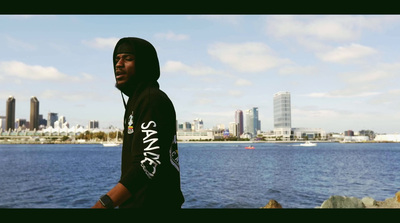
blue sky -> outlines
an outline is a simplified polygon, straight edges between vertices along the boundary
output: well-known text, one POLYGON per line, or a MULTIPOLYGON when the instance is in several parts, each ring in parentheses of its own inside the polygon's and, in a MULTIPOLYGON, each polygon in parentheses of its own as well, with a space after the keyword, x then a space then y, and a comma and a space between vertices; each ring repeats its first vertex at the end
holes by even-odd
POLYGON ((40 113, 46 116, 49 111, 65 116, 70 125, 87 125, 89 120, 99 120, 101 127, 116 126, 121 128, 124 109, 119 91, 115 88, 112 67, 112 50, 120 37, 134 36, 146 39, 156 47, 161 67, 160 87, 169 95, 175 106, 179 123, 202 118, 207 129, 219 124, 227 125, 234 120, 234 114, 237 109, 243 110, 258 107, 262 131, 273 130, 273 94, 280 91, 290 91, 292 101, 292 127, 321 128, 328 132, 342 132, 350 129, 355 131, 370 129, 380 133, 395 133, 400 131, 400 16, 394 15, 33 15, 0 15, 0 102, 0 115, 5 115, 5 102, 9 95, 16 97, 16 118, 29 119, 29 101, 31 96, 36 96, 40 102, 40 113))

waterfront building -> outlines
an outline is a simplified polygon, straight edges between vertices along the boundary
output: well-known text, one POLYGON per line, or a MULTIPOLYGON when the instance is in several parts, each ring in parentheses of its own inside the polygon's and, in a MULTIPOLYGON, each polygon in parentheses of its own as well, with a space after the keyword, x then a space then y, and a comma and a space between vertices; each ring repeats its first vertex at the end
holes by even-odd
POLYGON ((54 127, 52 128, 56 127, 54 125, 54 121, 55 123, 58 119, 58 115, 57 113, 53 113, 49 112, 48 115, 47 123, 47 127, 54 127))
POLYGON ((0 116, 0 131, 4 131, 6 129, 5 124, 6 126, 6 116, 0 116))
POLYGON ((293 128, 291 129, 292 133, 291 133, 294 138, 294 139, 299 140, 317 140, 315 139, 322 140, 327 139, 327 135, 325 131, 323 129, 319 128, 293 128))
POLYGON ((344 136, 354 136, 354 131, 350 130, 348 130, 344 132, 344 136))
POLYGON ((366 142, 370 140, 369 137, 370 136, 344 136, 343 139, 342 143, 343 142, 366 142))
POLYGON ((57 121, 54 122, 54 128, 57 128, 55 129, 59 128, 61 129, 66 127, 69 128, 69 124, 66 120, 65 116, 60 116, 57 121))
POLYGON ((193 122, 192 129, 193 127, 192 131, 199 131, 203 129, 204 124, 202 119, 198 118, 196 118, 193 122))
POLYGON ((28 123, 26 119, 16 119, 15 125, 17 129, 25 130, 29 125, 29 121, 28 123))
POLYGON ((235 137, 239 138, 241 134, 240 135, 239 127, 239 123, 234 122, 230 122, 229 125, 229 131, 230 135, 231 135, 235 137))
POLYGON ((286 92, 282 91, 281 92, 275 93, 273 97, 274 115, 274 132, 277 138, 280 137, 284 140, 290 140, 291 136, 291 103, 290 92, 286 92))
POLYGON ((200 131, 178 131, 177 134, 177 140, 180 141, 209 141, 214 140, 214 135, 213 131, 209 130, 204 130, 200 131))
POLYGON ((89 123, 88 129, 92 129, 99 128, 99 121, 97 120, 90 120, 89 123))
POLYGON ((191 131, 192 129, 192 124, 189 122, 184 122, 183 125, 183 131, 191 131))
POLYGON ((374 139, 374 141, 379 142, 400 142, 400 134, 377 134, 374 139))
POLYGON ((13 130, 15 129, 15 109, 16 101, 14 97, 10 95, 6 102, 6 123, 5 127, 6 131, 13 130))
POLYGON ((243 115, 243 114, 242 110, 237 110, 235 113, 235 123, 237 123, 238 133, 239 136, 243 134, 244 130, 243 115))
POLYGON ((30 117, 29 128, 30 130, 34 130, 34 129, 38 130, 39 126, 39 102, 37 98, 33 96, 30 101, 30 117))
POLYGON ((258 107, 254 107, 251 109, 249 109, 245 111, 245 121, 244 132, 251 135, 253 137, 255 137, 257 134, 258 130, 261 130, 261 123, 259 119, 258 118, 258 107))
POLYGON ((47 120, 45 119, 43 119, 43 115, 41 114, 39 114, 39 129, 43 129, 46 128, 47 124, 47 120))

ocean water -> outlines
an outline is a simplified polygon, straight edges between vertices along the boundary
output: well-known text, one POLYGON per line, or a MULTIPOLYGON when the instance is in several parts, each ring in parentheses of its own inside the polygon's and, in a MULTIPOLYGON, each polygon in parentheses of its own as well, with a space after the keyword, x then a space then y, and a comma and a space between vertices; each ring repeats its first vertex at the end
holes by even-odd
MULTIPOLYGON (((186 200, 182 208, 258 208, 266 205, 270 199, 276 200, 285 208, 314 208, 333 195, 352 196, 361 198, 368 196, 380 201, 392 197, 400 188, 400 143, 363 143, 357 144, 319 143, 317 147, 300 147, 298 143, 255 143, 255 150, 245 150, 247 144, 235 143, 179 143, 179 150, 181 173, 181 186, 186 200)), ((96 202, 100 195, 104 194, 118 182, 120 170, 121 147, 104 147, 100 145, 69 144, 59 145, 10 145, 0 144, 0 208, 89 208, 96 202)))

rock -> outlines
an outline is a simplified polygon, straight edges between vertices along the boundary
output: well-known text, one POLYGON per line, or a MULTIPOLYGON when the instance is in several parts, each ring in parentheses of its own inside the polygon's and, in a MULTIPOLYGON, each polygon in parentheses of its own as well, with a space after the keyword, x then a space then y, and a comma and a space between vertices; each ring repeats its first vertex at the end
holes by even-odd
POLYGON ((282 208, 281 204, 280 204, 276 201, 272 199, 271 199, 266 206, 260 208, 265 209, 269 209, 278 208, 282 208))
POLYGON ((396 200, 396 201, 400 203, 400 191, 399 191, 395 194, 396 200))
POLYGON ((364 203, 364 205, 367 207, 372 207, 377 205, 377 201, 374 199, 370 197, 365 197, 360 200, 364 203))
POLYGON ((332 196, 327 200, 326 200, 322 203, 321 208, 365 208, 365 206, 363 202, 359 199, 354 197, 338 196, 332 196))

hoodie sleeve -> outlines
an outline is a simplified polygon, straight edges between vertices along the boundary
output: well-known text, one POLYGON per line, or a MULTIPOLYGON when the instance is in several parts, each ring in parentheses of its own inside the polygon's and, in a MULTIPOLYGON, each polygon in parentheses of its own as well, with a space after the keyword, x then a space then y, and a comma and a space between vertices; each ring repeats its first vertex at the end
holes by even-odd
POLYGON ((136 156, 131 160, 135 160, 127 173, 122 176, 120 181, 132 194, 140 190, 148 181, 156 179, 159 174, 159 170, 163 163, 162 158, 168 151, 167 145, 163 145, 163 139, 165 136, 162 126, 165 126, 165 114, 168 114, 168 109, 165 108, 163 101, 158 98, 152 97, 148 97, 142 102, 139 110, 135 111, 138 117, 136 121, 134 134, 135 134, 132 144, 131 149, 132 156, 136 156))

